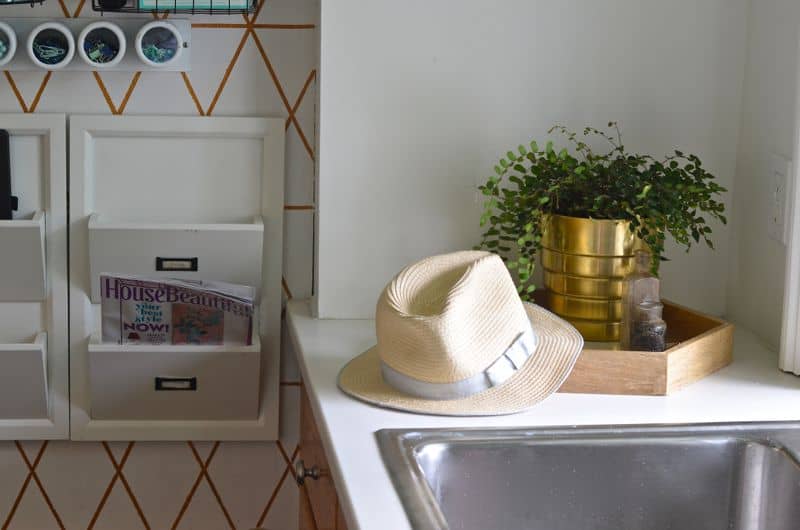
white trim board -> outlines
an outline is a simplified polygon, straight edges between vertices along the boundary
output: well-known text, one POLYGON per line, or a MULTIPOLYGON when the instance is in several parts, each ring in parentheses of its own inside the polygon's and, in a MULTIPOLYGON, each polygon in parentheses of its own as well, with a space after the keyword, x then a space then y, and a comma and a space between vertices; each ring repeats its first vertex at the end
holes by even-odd
MULTIPOLYGON (((283 235, 284 164, 284 121, 276 118, 226 118, 158 116, 94 116, 78 115, 70 117, 70 268, 71 272, 70 295, 70 359, 72 396, 71 409, 71 438, 77 440, 274 440, 278 437, 281 290, 283 235), (260 161, 260 212, 264 225, 260 317, 260 333, 262 345, 260 411, 257 419, 228 421, 122 420, 95 420, 90 417, 91 399, 89 388, 88 347, 90 336, 97 331, 90 297, 88 221, 95 209, 93 187, 102 175, 95 175, 96 141, 118 138, 120 149, 126 149, 125 140, 135 138, 154 139, 165 142, 180 142, 188 139, 229 142, 259 140, 263 146, 260 161)), ((165 227, 179 226, 184 223, 163 223, 165 227)), ((180 175, 164 175, 163 179, 180 178, 180 175)), ((142 226, 153 226, 152 222, 142 219, 142 226)))
MULTIPOLYGON (((793 157, 789 188, 787 195, 789 212, 788 221, 788 239, 784 288, 784 297, 780 346, 779 369, 800 375, 800 273, 800 206, 800 150, 800 62, 797 72, 795 115, 795 125, 793 157)), ((797 49, 800 58, 800 42, 797 49)))
POLYGON ((11 135, 38 136, 42 138, 43 152, 42 168, 44 175, 41 196, 45 222, 44 233, 46 260, 46 285, 45 298, 42 305, 47 336, 46 359, 48 398, 48 414, 46 418, 24 419, 0 419, 0 439, 66 439, 69 435, 69 384, 67 311, 68 307, 67 248, 67 236, 66 117, 61 114, 0 114, 0 128, 8 130, 11 135))

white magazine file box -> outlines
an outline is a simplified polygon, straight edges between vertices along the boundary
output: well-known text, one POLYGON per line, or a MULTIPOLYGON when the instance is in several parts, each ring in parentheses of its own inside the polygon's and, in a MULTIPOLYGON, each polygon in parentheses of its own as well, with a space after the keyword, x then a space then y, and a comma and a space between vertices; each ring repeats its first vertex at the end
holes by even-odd
POLYGON ((251 346, 200 346, 194 345, 164 346, 103 344, 94 336, 89 345, 89 356, 92 418, 110 420, 256 420, 259 412, 259 383, 261 348, 260 340, 256 338, 251 346))
POLYGON ((0 302, 39 302, 45 300, 47 277, 45 257, 45 212, 37 211, 30 219, 0 220, 0 255, 2 255, 2 274, 0 274, 0 302))
POLYGON ((149 278, 210 279, 232 283, 255 286, 258 294, 261 283, 264 226, 262 218, 257 215, 251 224, 159 224, 103 223, 101 217, 94 213, 89 219, 90 273, 92 289, 92 303, 100 303, 100 275, 108 272, 144 276, 149 278))
POLYGON ((32 343, 0 344, 0 418, 21 420, 28 419, 44 419, 48 417, 49 410, 48 401, 47 368, 47 334, 43 332, 38 334, 32 343))

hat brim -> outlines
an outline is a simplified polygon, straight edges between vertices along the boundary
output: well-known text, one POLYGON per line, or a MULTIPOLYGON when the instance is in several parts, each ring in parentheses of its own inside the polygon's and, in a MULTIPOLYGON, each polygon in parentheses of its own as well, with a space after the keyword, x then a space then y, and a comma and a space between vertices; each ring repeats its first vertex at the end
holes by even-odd
POLYGON ((570 373, 583 348, 583 338, 573 326, 546 310, 533 304, 525 303, 525 308, 538 341, 536 351, 518 371, 505 383, 468 397, 454 400, 430 400, 402 393, 386 383, 381 375, 381 362, 376 346, 351 360, 339 373, 338 386, 343 392, 362 401, 385 408, 425 414, 453 416, 486 416, 512 414, 526 410, 558 390, 570 373))

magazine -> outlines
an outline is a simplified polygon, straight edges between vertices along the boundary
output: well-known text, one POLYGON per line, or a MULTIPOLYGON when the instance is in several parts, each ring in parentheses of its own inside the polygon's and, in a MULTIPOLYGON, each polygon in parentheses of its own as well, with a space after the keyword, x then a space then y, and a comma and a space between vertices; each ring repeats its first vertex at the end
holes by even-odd
POLYGON ((103 342, 124 344, 252 345, 255 291, 254 287, 221 282, 168 279, 155 279, 133 276, 102 274, 100 278, 101 286, 101 322, 103 342))

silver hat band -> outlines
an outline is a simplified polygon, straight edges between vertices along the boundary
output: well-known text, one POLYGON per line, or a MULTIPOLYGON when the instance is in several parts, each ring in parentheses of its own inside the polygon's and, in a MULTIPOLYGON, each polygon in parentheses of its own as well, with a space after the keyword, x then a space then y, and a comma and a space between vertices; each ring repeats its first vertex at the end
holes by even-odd
POLYGON ((382 374, 385 382, 401 392, 421 398, 435 400, 447 400, 464 398, 503 384, 515 374, 535 352, 538 340, 531 327, 520 333, 504 353, 499 356, 491 365, 482 372, 463 380, 450 383, 431 383, 418 380, 397 371, 381 361, 382 374))

